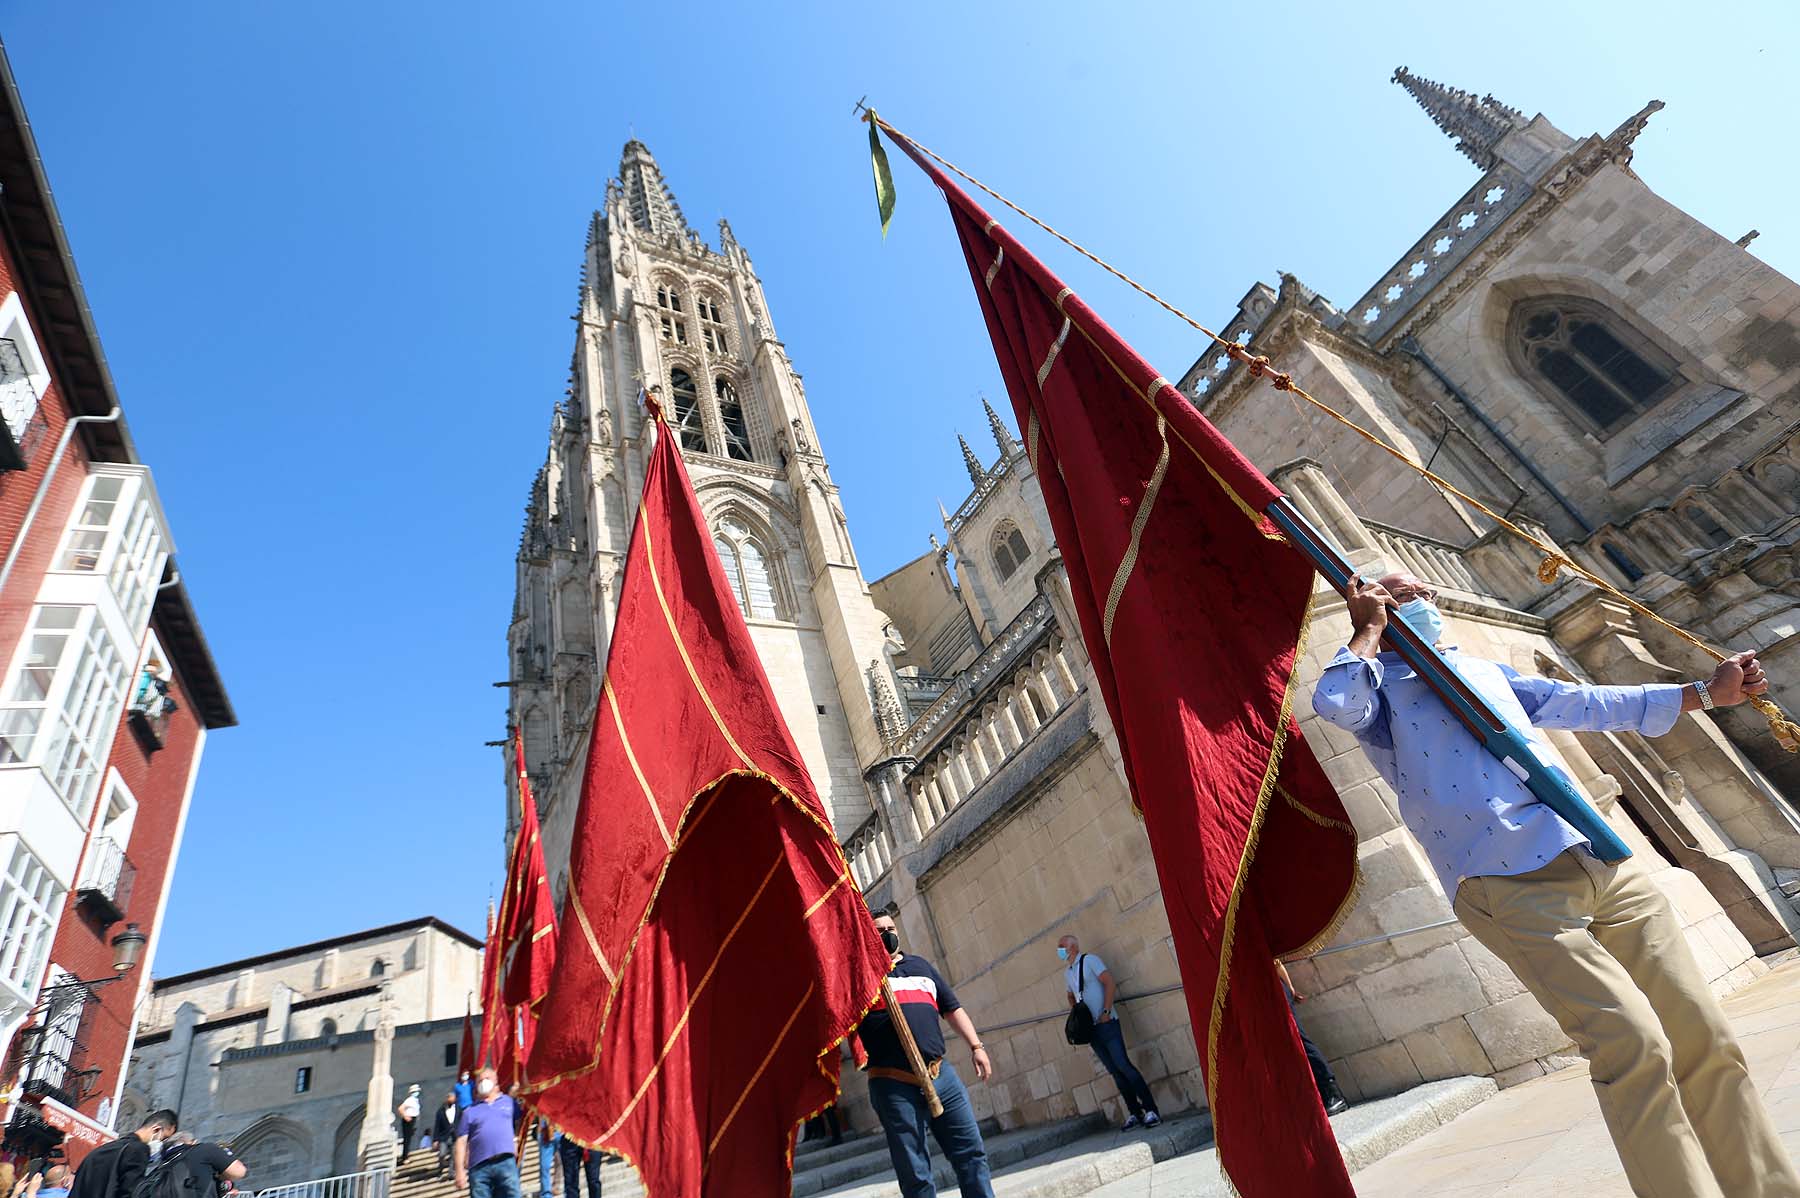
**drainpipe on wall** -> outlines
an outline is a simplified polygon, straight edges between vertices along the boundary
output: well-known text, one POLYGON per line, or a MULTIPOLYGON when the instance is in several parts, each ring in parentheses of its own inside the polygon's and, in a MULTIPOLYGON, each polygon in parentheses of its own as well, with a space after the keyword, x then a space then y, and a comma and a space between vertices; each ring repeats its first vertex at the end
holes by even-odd
MULTIPOLYGON (((1539 469, 1536 465, 1487 415, 1465 392, 1442 371, 1411 335, 1398 342, 1398 348, 1419 363, 1439 384, 1456 401, 1516 460, 1586 536, 1594 533, 1594 527, 1574 505, 1539 469)), ((1633 583, 1643 576, 1643 570, 1610 544, 1603 543, 1601 547, 1608 559, 1633 583)))

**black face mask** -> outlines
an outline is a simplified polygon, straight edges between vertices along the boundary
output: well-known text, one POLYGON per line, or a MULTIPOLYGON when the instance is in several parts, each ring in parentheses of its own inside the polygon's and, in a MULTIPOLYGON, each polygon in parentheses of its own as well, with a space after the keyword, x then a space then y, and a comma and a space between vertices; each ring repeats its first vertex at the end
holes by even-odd
POLYGON ((900 940, 896 931, 888 929, 881 929, 880 935, 885 948, 891 953, 898 952, 900 940))

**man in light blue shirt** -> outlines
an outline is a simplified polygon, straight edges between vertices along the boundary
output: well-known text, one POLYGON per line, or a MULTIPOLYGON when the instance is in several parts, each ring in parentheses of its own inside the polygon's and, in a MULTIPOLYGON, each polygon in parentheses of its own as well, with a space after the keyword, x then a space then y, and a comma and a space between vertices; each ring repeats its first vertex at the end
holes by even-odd
POLYGON ((1100 1062, 1112 1077, 1128 1110, 1122 1130, 1157 1127, 1162 1120, 1148 1083, 1129 1057, 1114 1006, 1117 990, 1115 981, 1105 962, 1095 954, 1082 952, 1077 936, 1065 935, 1058 941, 1058 955, 1067 965, 1065 972, 1065 993, 1071 1009, 1079 1001, 1086 1005, 1093 1020, 1091 1046, 1100 1062))
POLYGON ((1355 578, 1346 599, 1354 635, 1321 675, 1313 705, 1320 717, 1355 734, 1369 759, 1398 796, 1402 819, 1423 848, 1464 926, 1513 970, 1587 1057, 1597 1097, 1635 1194, 1692 1198, 1800 1198, 1800 1183, 1748 1075, 1741 1050, 1663 895, 1635 860, 1601 863, 1583 836, 1541 802, 1471 734, 1398 655, 1378 649, 1392 611, 1439 650, 1452 669, 1555 768, 1538 727, 1664 735, 1684 711, 1732 706, 1768 687, 1752 652, 1724 660, 1710 680, 1682 685, 1602 687, 1528 677, 1441 644, 1442 618, 1434 589, 1409 573, 1394 573, 1373 584, 1355 578))

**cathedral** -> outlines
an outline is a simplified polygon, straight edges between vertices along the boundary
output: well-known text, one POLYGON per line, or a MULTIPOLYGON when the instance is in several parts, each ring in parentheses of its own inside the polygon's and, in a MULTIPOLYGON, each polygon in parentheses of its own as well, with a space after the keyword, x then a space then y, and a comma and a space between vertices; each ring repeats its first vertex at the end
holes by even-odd
MULTIPOLYGON (((810 409, 747 252, 721 219, 716 250, 692 230, 648 148, 630 141, 588 234, 569 386, 527 505, 509 638, 511 723, 522 730, 555 887, 562 892, 585 747, 648 447, 640 391, 656 395, 684 452, 717 549, 783 711, 869 900, 895 909, 907 944, 938 962, 981 1028, 996 1075, 970 1091, 979 1113, 1009 1127, 1122 1108, 1091 1053, 1065 1043, 1058 937, 1074 933, 1112 967, 1131 1051, 1166 1112, 1204 1104, 1204 1088, 1154 865, 1131 804, 1031 462, 990 406, 991 449, 960 445, 971 488, 918 558, 875 580, 864 577, 810 409)), ((1787 711, 1800 707, 1800 288, 1748 251, 1659 198, 1633 169, 1633 142, 1661 105, 1653 101, 1609 134, 1575 137, 1510 107, 1402 71, 1394 76, 1481 174, 1361 298, 1341 309, 1291 276, 1250 288, 1224 331, 1314 394, 1673 621, 1722 647, 1759 649, 1787 711)), ((1179 386, 1367 575, 1408 568, 1441 590, 1450 641, 1526 672, 1618 684, 1708 675, 1706 655, 1577 580, 1540 581, 1537 556, 1379 451, 1208 349, 1179 386)), ((1359 902, 1332 945, 1290 965, 1308 1025, 1352 1098, 1391 1094, 1426 1080, 1476 1074, 1508 1085, 1569 1063, 1573 1047, 1506 968, 1463 931, 1387 789, 1350 737, 1308 715, 1300 724, 1356 822, 1362 879, 1359 902)), ((1656 742, 1630 733, 1551 733, 1565 767, 1668 892, 1704 970, 1722 992, 1757 976, 1800 932, 1791 894, 1800 887, 1800 758, 1782 752, 1754 712, 1692 713, 1656 742)), ((1321 583, 1301 683, 1307 689, 1348 633, 1342 601, 1321 583)), ((864 1127, 871 1119, 847 1070, 845 1112, 864 1127)))

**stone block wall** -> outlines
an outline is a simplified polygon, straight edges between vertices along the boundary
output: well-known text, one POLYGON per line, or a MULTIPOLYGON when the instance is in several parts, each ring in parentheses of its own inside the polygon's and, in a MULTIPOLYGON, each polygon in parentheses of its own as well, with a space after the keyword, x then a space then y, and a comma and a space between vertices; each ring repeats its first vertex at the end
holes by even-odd
MULTIPOLYGON (((1113 758, 1102 709, 1090 691, 1079 707, 1096 731, 1071 743, 1054 762, 1033 764, 1036 780, 1007 803, 993 803, 981 788, 898 860, 875 890, 898 900, 905 945, 938 963, 974 1019, 996 1067, 992 1081, 970 1086, 977 1112, 1010 1128, 1102 1109, 1115 1121, 1125 1115, 1115 1089, 1088 1049, 1067 1046, 1060 1026, 1067 1007, 1055 941, 1070 933, 1106 961, 1120 984, 1125 1039, 1166 1112, 1205 1104, 1204 1082, 1150 848, 1113 758)), ((1302 734, 1322 761, 1359 832, 1363 891, 1333 945, 1373 942, 1291 963, 1303 1024, 1331 1059, 1346 1092, 1357 1099, 1388 1095, 1425 1081, 1467 1074, 1488 1075, 1510 1085, 1572 1060, 1568 1039, 1505 966, 1459 926, 1424 854, 1401 824, 1396 797, 1367 762, 1354 737, 1318 720, 1300 703, 1302 734)), ((1706 976, 1724 991, 1762 970, 1749 944, 1697 877, 1663 863, 1656 849, 1616 806, 1618 790, 1572 734, 1551 738, 1570 773, 1610 817, 1669 894, 1706 976)), ((1451 615, 1449 638, 1467 651, 1535 672, 1535 654, 1566 662, 1545 621, 1492 603, 1461 603, 1451 615)), ((1306 696, 1345 638, 1343 603, 1322 584, 1298 688, 1306 696)), ((848 1074, 844 1109, 859 1126, 871 1126, 859 1080, 848 1074)), ((968 1075, 967 1052, 953 1042, 949 1059, 968 1075)), ((985 785, 1012 785, 1004 765, 985 785)))
POLYGON ((1103 749, 1090 738, 1059 764, 1056 779, 1010 813, 991 821, 966 848, 920 879, 919 893, 936 929, 938 960, 980 1029, 995 1063, 995 1079, 973 1089, 977 1111, 1009 1127, 1048 1121, 1103 1108, 1120 1120, 1125 1112, 1113 1086, 1089 1048, 1067 1045, 1062 1028, 1067 1006, 1057 940, 1072 933, 1106 962, 1124 995, 1155 994, 1123 1003, 1121 1016, 1130 1052, 1166 1109, 1177 1110, 1205 1102, 1197 1053, 1179 980, 1160 889, 1145 833, 1103 749))

